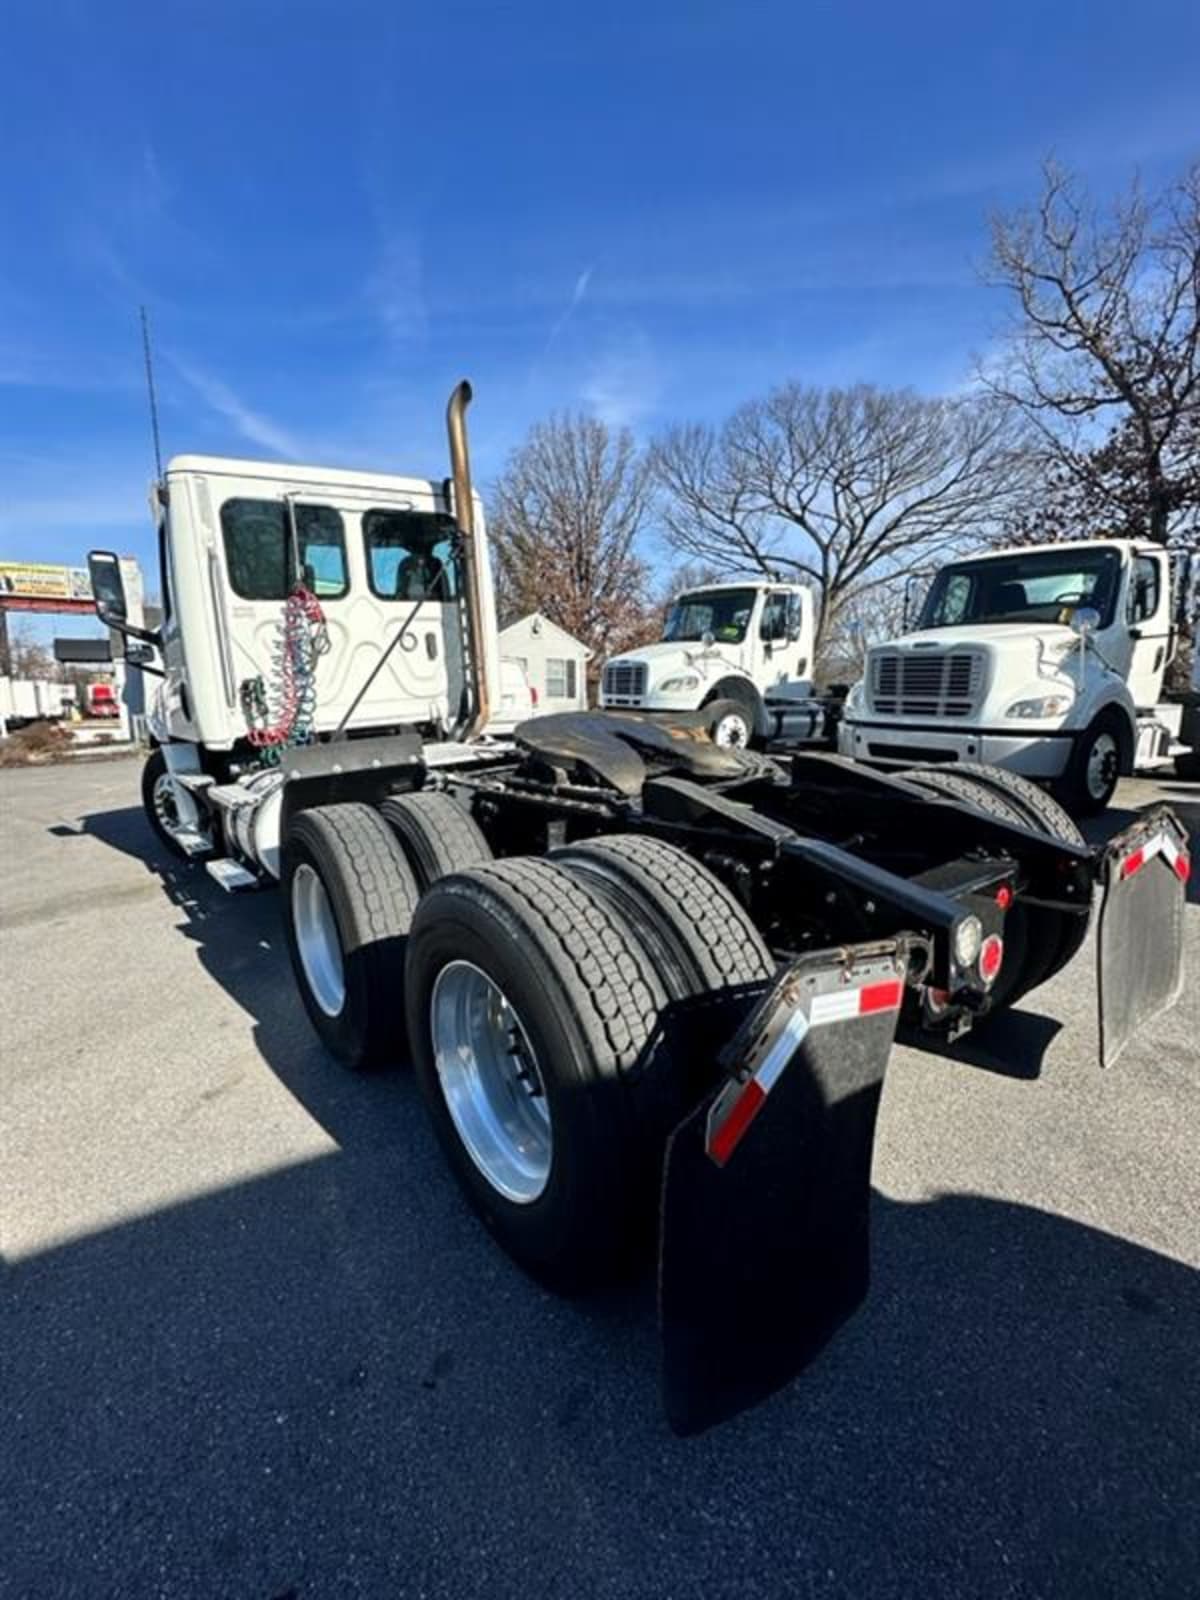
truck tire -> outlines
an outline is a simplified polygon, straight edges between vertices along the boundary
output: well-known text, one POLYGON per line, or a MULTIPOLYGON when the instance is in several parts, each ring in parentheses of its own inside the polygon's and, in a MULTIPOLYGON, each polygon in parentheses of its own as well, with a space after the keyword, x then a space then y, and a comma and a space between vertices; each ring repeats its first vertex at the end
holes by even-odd
MULTIPOLYGON (((953 775, 960 774, 1006 796, 1015 809, 1025 812, 1024 822, 1045 836, 1078 846, 1086 843, 1076 823, 1055 798, 1026 777, 983 763, 960 762, 955 764, 953 775)), ((1086 938, 1090 917, 1072 915, 1047 909, 1025 907, 1024 914, 1030 923, 1029 939, 1048 959, 1039 959, 1026 978, 1036 975, 1035 981, 1024 981, 1019 993, 1025 994, 1069 964, 1086 938)))
POLYGON ((401 995, 405 944, 419 895, 416 880, 397 838, 377 812, 365 804, 344 803, 303 810, 292 822, 283 851, 282 889, 286 943, 307 1014, 326 1048, 347 1067, 357 1070, 405 1058, 405 1033, 401 995))
MULTIPOLYGON (((1006 914, 1004 928, 1005 960, 991 992, 991 1010, 998 1010, 1011 1005, 1046 979, 1058 954, 1061 913, 1043 913, 1035 916, 1018 900, 1006 914), (1052 927, 1045 919, 1054 918, 1052 927)), ((952 771, 941 767, 907 769, 902 776, 922 788, 971 804, 1003 820, 1029 827, 1030 817, 1010 794, 1001 792, 999 787, 977 775, 962 774, 957 763, 952 771)))
POLYGON ((649 837, 620 835, 590 839, 552 852, 549 859, 594 888, 620 911, 650 949, 672 999, 686 999, 699 993, 767 980, 776 968, 766 944, 739 900, 715 875, 680 848, 649 837))
POLYGON ((1055 788, 1056 795, 1072 816, 1092 816, 1103 812, 1110 802, 1120 776, 1123 733, 1118 714, 1110 710, 1102 711, 1074 744, 1067 769, 1055 788))
MULTIPOLYGON (((171 822, 179 820, 178 792, 171 780, 164 753, 161 748, 154 748, 144 764, 141 781, 141 797, 146 816, 157 838, 174 857, 186 861, 201 858, 190 856, 171 831, 171 822)), ((202 821, 198 807, 195 807, 197 823, 202 821)))
POLYGON ((1019 811, 1026 813, 1027 824, 1045 834, 1075 844, 1084 845, 1083 835, 1070 815, 1054 797, 1030 779, 1002 768, 979 762, 955 762, 953 772, 974 779, 989 788, 1004 794, 1019 811))
POLYGON ((430 791, 390 797, 380 805, 380 813, 396 834, 422 892, 439 878, 449 873, 485 864, 492 859, 492 852, 481 830, 466 810, 447 794, 430 791))
POLYGON ((708 731, 713 743, 722 748, 739 749, 749 749, 755 734, 755 719, 752 711, 742 700, 720 699, 708 703, 704 708, 708 715, 708 731))
POLYGON ((626 921, 590 886, 548 860, 514 858, 440 879, 422 899, 413 924, 406 965, 407 1010, 415 1073, 437 1135, 466 1197, 504 1248, 539 1280, 570 1293, 607 1279, 628 1259, 632 1240, 653 1233, 652 1165, 632 1110, 626 1079, 635 1071, 667 998, 662 982, 626 921))
POLYGON ((1176 755, 1174 759, 1174 765, 1175 775, 1180 779, 1186 781, 1200 781, 1200 752, 1192 751, 1176 755))

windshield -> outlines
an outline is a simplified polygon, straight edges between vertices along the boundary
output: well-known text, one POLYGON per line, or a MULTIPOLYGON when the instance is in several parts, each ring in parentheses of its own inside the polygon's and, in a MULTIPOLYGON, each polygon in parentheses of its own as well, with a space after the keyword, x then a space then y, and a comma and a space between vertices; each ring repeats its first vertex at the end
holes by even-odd
POLYGON ((1102 628, 1112 621, 1120 574, 1120 558, 1116 550, 1065 548, 1061 550, 1042 550, 949 565, 938 574, 927 596, 918 625, 925 629, 976 623, 1069 623, 1076 608, 1093 606, 1100 614, 1102 628))
POLYGON ((684 594, 672 603, 667 615, 663 636, 664 642, 699 642, 709 632, 718 643, 740 643, 746 635, 757 591, 748 589, 722 589, 684 594))

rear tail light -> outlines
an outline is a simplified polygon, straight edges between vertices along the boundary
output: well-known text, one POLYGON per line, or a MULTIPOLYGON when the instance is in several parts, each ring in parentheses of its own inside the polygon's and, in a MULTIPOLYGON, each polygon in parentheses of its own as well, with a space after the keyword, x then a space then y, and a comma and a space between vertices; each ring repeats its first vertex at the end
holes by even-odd
POLYGON ((993 934, 985 938, 980 949, 978 960, 978 972, 985 985, 990 986, 995 980, 1001 969, 1003 961, 1003 940, 999 935, 993 934))
POLYGON ((537 688, 531 685, 530 687, 531 704, 535 707, 539 704, 539 697, 537 688))

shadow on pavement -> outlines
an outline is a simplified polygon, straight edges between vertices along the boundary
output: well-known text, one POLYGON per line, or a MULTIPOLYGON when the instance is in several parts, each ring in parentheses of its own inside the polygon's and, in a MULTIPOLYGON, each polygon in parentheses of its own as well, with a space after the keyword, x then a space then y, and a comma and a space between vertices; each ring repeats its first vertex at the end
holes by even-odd
MULTIPOLYGON (((167 861, 136 808, 87 817, 83 828, 159 875, 204 966, 252 1016, 264 1059, 341 1146, 339 1152, 157 1212, 9 1266, 4 1273, 0 1344, 6 1411, 0 1499, 6 1510, 0 1589, 17 1595, 508 1596, 810 1593, 849 1596, 1176 1596, 1188 1590, 1199 1529, 1200 1412, 1187 1399, 1194 1387, 1200 1275, 1162 1255, 1053 1214, 964 1194, 909 1205, 874 1197, 876 1282, 866 1306, 800 1380, 759 1408, 695 1441, 673 1439, 661 1419, 650 1285, 575 1304, 551 1298, 508 1263, 456 1196, 407 1077, 357 1078, 335 1071, 314 1041, 293 991, 272 894, 230 900, 199 870, 167 861)), ((1018 1011, 970 1046, 993 1072, 1040 1059, 1050 1020, 1018 1011)))
POLYGON ((402 1125, 389 1142, 320 1159, 153 1214, 8 1267, 0 1350, 6 1393, 3 1576, 12 1595, 540 1595, 723 1594, 1180 1596, 1194 1579, 1200 1415, 1187 1399, 1194 1387, 1200 1276, 1163 1256, 1054 1215, 962 1194, 912 1206, 875 1197, 876 1282, 867 1305, 809 1371, 770 1402, 696 1441, 674 1440, 660 1418, 653 1316, 638 1294, 601 1309, 552 1299, 516 1272, 457 1203, 448 1180, 431 1181, 424 1140, 402 1125))
POLYGON ((1014 1009, 976 1023, 969 1033, 952 1042, 939 1043, 935 1036, 914 1032, 903 1041, 915 1049, 1021 1081, 1034 1081, 1039 1077, 1046 1051, 1061 1029, 1060 1022, 1033 1011, 1014 1009))

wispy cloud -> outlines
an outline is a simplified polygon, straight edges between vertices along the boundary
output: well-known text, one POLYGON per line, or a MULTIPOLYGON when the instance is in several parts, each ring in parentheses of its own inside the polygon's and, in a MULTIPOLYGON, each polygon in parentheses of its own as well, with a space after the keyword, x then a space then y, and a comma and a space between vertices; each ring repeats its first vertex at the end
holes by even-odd
POLYGON ((305 448, 288 429, 248 405, 221 379, 174 355, 170 362, 184 379, 210 408, 230 422, 245 439, 279 456, 296 460, 305 460, 305 448))
POLYGON ((608 345, 597 357, 580 390, 582 401, 600 420, 613 427, 633 427, 655 410, 662 389, 659 368, 648 338, 639 330, 635 330, 608 345))
POLYGON ((366 280, 365 297, 380 320, 390 340, 398 344, 406 344, 425 335, 428 321, 428 310, 424 291, 422 251, 419 238, 415 234, 390 228, 385 230, 383 247, 378 262, 366 280))
POLYGON ((566 308, 552 326, 545 348, 547 352, 565 329, 588 292, 595 266, 590 264, 580 272, 576 280, 572 293, 566 308))

